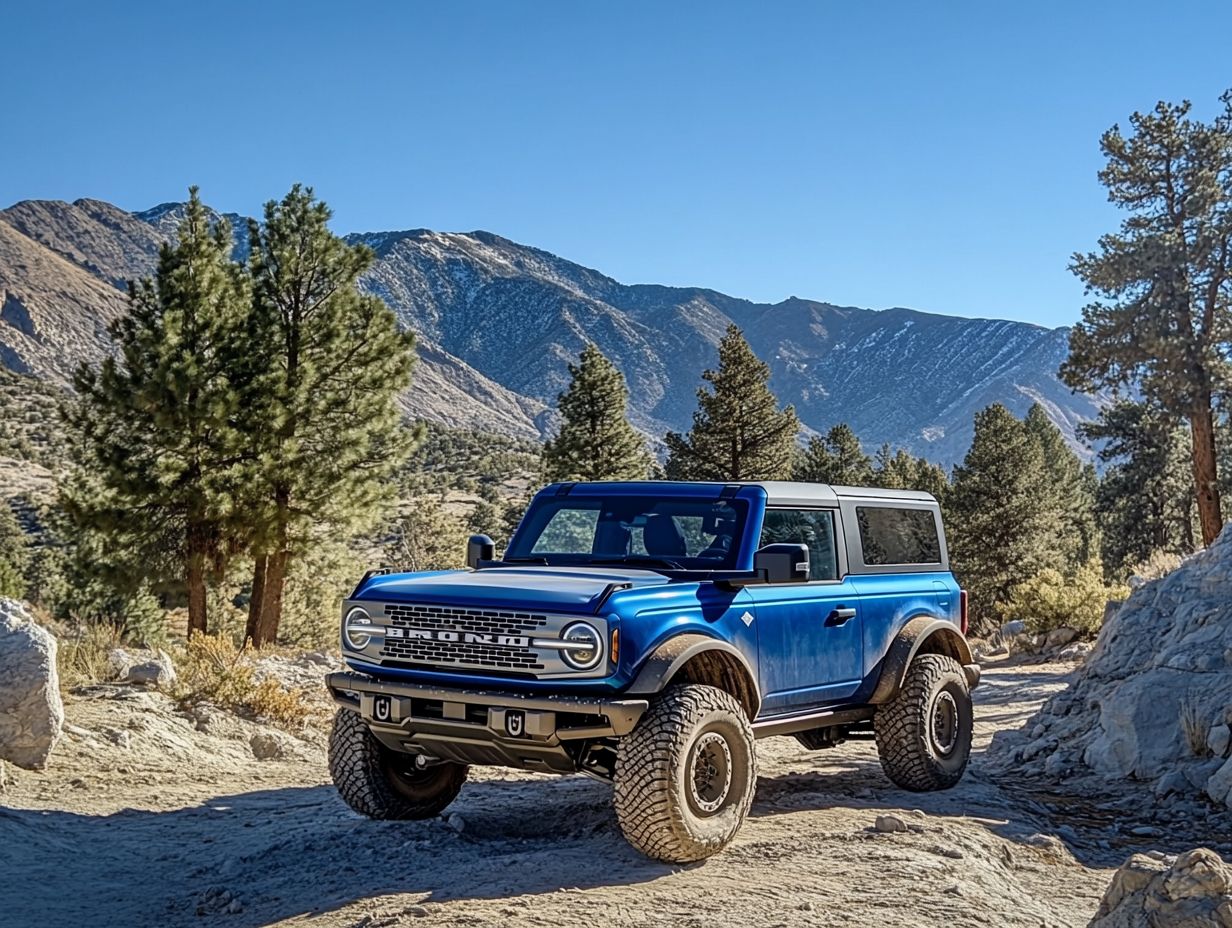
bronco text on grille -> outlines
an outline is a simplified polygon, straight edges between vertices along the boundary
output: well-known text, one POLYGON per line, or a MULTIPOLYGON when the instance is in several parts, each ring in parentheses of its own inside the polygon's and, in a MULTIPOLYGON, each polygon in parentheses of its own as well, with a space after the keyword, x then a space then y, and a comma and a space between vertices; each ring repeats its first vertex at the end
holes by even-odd
POLYGON ((530 647, 530 633, 540 630, 548 623, 544 614, 438 606, 423 604, 388 604, 385 610, 391 626, 387 628, 381 656, 390 660, 429 664, 463 665, 487 668, 533 671, 545 669, 539 657, 530 647))

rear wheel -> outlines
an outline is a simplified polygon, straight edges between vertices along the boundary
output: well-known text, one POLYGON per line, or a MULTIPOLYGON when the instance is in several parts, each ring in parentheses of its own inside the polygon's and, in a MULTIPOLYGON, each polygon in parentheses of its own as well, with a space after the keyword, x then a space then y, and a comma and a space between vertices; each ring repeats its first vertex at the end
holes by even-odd
POLYGON ((747 815, 757 782, 753 732, 741 705, 730 694, 710 686, 690 684, 670 688, 649 708, 632 733, 619 741, 614 797, 618 821, 626 840, 649 857, 671 862, 691 862, 711 856, 730 843, 747 815))
POLYGON ((456 798, 468 774, 468 766, 450 762, 425 763, 418 756, 391 751, 378 741, 358 713, 340 708, 336 713, 329 743, 329 766, 332 779, 342 798, 355 811, 374 819, 424 819, 436 816, 456 798))
POLYGON ((897 786, 914 791, 930 791, 950 788, 962 778, 969 760, 973 727, 973 712, 967 679, 959 662, 949 656, 926 654, 916 657, 911 663, 902 687, 894 699, 879 708, 874 721, 876 741, 883 770, 897 786))

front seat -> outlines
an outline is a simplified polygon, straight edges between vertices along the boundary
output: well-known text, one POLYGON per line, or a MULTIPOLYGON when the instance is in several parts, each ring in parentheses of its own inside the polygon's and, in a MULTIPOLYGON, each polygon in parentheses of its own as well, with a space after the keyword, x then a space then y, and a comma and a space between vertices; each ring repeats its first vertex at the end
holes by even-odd
POLYGON ((679 557, 687 554, 687 543, 679 527, 670 514, 655 514, 648 516, 643 531, 643 543, 648 555, 660 557, 679 557))

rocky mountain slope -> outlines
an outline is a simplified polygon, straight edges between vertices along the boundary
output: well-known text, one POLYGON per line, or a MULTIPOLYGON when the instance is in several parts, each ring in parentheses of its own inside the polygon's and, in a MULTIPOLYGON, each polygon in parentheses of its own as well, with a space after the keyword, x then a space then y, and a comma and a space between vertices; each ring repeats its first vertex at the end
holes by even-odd
MULTIPOLYGON (((542 436, 553 426, 549 407, 567 380, 566 364, 591 339, 623 369, 630 383, 632 419, 651 435, 688 427, 701 371, 715 361, 715 344, 733 320, 773 369, 773 386, 784 400, 795 404, 806 427, 820 431, 846 420, 871 447, 888 441, 947 464, 960 459, 970 441, 972 413, 1000 400, 1020 414, 1038 400, 1068 437, 1097 410, 1095 398, 1072 394, 1054 376, 1066 350, 1066 332, 1016 322, 948 317, 900 309, 873 311, 792 298, 774 305, 753 303, 706 289, 622 284, 591 269, 486 232, 462 234, 414 230, 350 235, 374 248, 379 258, 363 284, 383 297, 421 338, 421 362, 407 409, 430 420, 524 436, 542 436)), ((63 383, 76 363, 106 351, 105 325, 123 307, 122 282, 152 270, 159 242, 174 230, 179 203, 132 214, 96 200, 24 202, 0 212, 0 283, 5 309, 0 315, 0 362, 63 383)), ((247 247, 242 224, 233 218, 240 253, 247 247)))

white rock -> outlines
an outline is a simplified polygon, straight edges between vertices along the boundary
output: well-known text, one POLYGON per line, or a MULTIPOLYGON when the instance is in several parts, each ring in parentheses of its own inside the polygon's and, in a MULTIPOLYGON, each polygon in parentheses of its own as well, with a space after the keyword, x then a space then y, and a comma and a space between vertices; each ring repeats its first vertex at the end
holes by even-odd
POLYGON ((0 759, 28 769, 42 769, 61 735, 64 717, 56 666, 56 641, 50 633, 35 624, 23 605, 13 599, 0 599, 0 759))
POLYGON ((1010 639, 1026 633, 1026 623, 1021 620, 1015 620, 1001 625, 1000 632, 1002 639, 1010 639))
POLYGON ((1067 626, 1062 626, 1048 632, 1045 641, 1045 647, 1049 649, 1058 649, 1074 641, 1078 636, 1078 630, 1067 626))
POLYGON ((1224 757, 1228 756, 1230 743, 1232 743, 1232 729, 1226 724, 1221 724, 1211 727, 1207 740, 1207 746, 1214 757, 1224 757))
POLYGON ((1228 895, 1232 888, 1232 870, 1213 851, 1196 848, 1170 860, 1136 853, 1115 874, 1089 928, 1137 928, 1141 926, 1209 926, 1215 928, 1228 925, 1232 909, 1228 904, 1228 895))
POLYGON ((891 833, 906 832, 909 830, 906 822, 898 816, 889 814, 884 814, 876 816, 874 827, 875 831, 882 833, 891 833))
POLYGON ((293 741, 290 737, 279 732, 270 730, 255 733, 250 740, 250 747, 255 758, 259 760, 272 760, 283 759, 292 753, 293 741))
POLYGON ((175 668, 171 658, 166 652, 161 649, 155 652, 153 658, 129 666, 126 673, 122 679, 126 682, 156 686, 162 689, 168 689, 176 683, 177 677, 175 668))
POLYGON ((1209 797, 1217 803, 1224 803, 1232 807, 1232 758, 1228 758, 1211 776, 1207 781, 1204 790, 1209 797))

